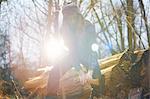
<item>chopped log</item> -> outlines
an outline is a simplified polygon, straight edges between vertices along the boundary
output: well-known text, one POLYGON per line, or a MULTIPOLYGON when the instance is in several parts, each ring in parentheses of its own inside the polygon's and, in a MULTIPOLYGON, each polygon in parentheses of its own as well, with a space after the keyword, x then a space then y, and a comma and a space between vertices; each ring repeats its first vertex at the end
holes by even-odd
MULTIPOLYGON (((115 65, 118 64, 120 59, 125 52, 124 52, 117 54, 104 59, 99 60, 99 62, 101 70, 103 70, 104 69, 115 65)), ((145 50, 140 50, 133 52, 139 56, 137 57, 141 57, 144 51, 145 50)))
POLYGON ((110 67, 117 64, 119 61, 119 60, 123 54, 124 53, 119 53, 121 54, 117 54, 107 58, 99 60, 100 68, 103 69, 110 67))
MULTIPOLYGON (((33 76, 34 74, 32 73, 34 72, 28 69, 21 70, 24 71, 23 73, 29 72, 27 77, 28 77, 28 79, 26 78, 24 82, 24 78, 23 80, 25 88, 33 92, 37 92, 41 94, 46 94, 46 88, 48 77, 48 75, 49 71, 45 71, 47 72, 44 71, 47 69, 45 68, 41 68, 43 69, 37 69, 40 70, 45 70, 43 71, 34 71, 35 75, 35 76, 33 76), (45 73, 43 73, 41 72, 43 72, 45 73), (30 74, 32 75, 29 75, 30 74)), ((99 62, 102 74, 104 74, 105 79, 105 83, 106 85, 111 84, 110 81, 111 72, 112 70, 116 65, 117 64, 119 63, 120 59, 124 53, 125 52, 118 54, 111 56, 111 57, 99 60, 99 62)), ((143 51, 135 51, 136 54, 138 54, 138 58, 139 56, 140 58, 143 53, 143 51)), ((17 75, 20 75, 20 71, 18 68, 19 71, 15 70, 12 71, 16 73, 14 73, 17 78, 17 75)), ((66 80, 71 78, 68 78, 64 76, 65 81, 66 80)), ((22 80, 22 78, 19 77, 21 76, 19 76, 18 80, 22 80)), ((87 91, 88 93, 90 92, 88 91, 87 91)))

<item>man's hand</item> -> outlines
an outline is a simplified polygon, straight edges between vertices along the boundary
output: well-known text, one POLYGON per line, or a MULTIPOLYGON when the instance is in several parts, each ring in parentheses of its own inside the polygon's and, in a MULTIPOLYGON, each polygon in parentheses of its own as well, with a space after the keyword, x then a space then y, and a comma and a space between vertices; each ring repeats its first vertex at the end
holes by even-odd
POLYGON ((93 79, 92 77, 92 73, 91 72, 85 73, 82 71, 80 71, 80 80, 83 85, 87 83, 91 85, 94 85, 99 86, 99 79, 93 79))
POLYGON ((99 79, 89 79, 88 82, 89 84, 99 86, 99 79))

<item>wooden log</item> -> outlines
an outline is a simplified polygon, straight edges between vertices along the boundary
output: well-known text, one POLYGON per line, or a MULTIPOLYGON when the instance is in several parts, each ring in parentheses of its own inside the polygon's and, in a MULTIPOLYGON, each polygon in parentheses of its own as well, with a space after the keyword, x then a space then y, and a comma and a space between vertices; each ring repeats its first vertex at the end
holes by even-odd
MULTIPOLYGON (((46 71, 48 72, 44 74, 44 76, 41 72, 42 75, 36 76, 34 78, 32 74, 31 78, 28 74, 28 80, 26 80, 24 84, 25 88, 29 89, 31 91, 35 91, 35 89, 40 89, 38 90, 40 94, 41 91, 41 93, 44 92, 43 94, 47 93, 46 92, 46 86, 48 78, 48 73, 50 71, 46 71), (32 79, 29 79, 30 78, 32 79)), ((121 54, 117 54, 107 58, 99 60, 99 62, 102 74, 104 74, 105 78, 106 85, 108 82, 109 82, 112 69, 116 64, 118 64, 121 57, 124 53, 119 53, 121 54)), ((136 52, 139 56, 140 57, 142 55, 143 51, 135 51, 135 54, 136 52)), ((45 70, 44 68, 43 70, 45 70)), ((39 72, 38 70, 37 72, 39 72)), ((29 71, 30 73, 30 70, 29 71)))
MULTIPOLYGON (((119 61, 122 56, 125 52, 124 52, 117 54, 104 59, 101 59, 98 61, 100 65, 101 70, 112 66, 118 64, 119 61)), ((136 50, 138 51, 133 52, 139 56, 137 57, 141 57, 144 51, 145 50, 136 50)))
POLYGON ((119 60, 123 54, 124 53, 119 53, 121 54, 117 54, 107 58, 99 60, 100 68, 103 69, 110 67, 117 64, 119 61, 119 60))

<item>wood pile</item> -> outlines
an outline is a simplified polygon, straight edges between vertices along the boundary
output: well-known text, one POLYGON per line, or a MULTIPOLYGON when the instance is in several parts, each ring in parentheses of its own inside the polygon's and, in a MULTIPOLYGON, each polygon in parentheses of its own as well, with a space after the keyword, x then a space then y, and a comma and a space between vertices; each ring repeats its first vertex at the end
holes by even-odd
MULTIPOLYGON (((115 90, 117 90, 116 92, 120 91, 121 90, 123 95, 124 93, 126 97, 127 96, 126 93, 130 88, 131 87, 126 87, 128 84, 128 86, 130 85, 130 81, 129 84, 126 79, 125 80, 127 74, 126 73, 124 70, 127 70, 128 73, 130 69, 131 69, 131 60, 128 60, 132 57, 129 57, 130 55, 130 53, 126 52, 122 52, 124 53, 117 54, 105 59, 99 60, 101 71, 105 78, 105 82, 106 90, 105 95, 108 96, 115 95, 117 94, 112 92, 115 90), (129 67, 122 66, 122 64, 126 64, 130 65, 129 67), (123 82, 127 83, 126 84, 125 86, 123 82), (120 89, 118 88, 123 88, 124 85, 124 89, 120 89), (116 87, 112 87, 113 84, 116 87), (123 69, 120 69, 121 68, 123 69), (117 81, 114 81, 115 80, 117 81)), ((28 70, 29 73, 28 74, 32 73, 31 77, 29 74, 27 78, 25 78, 27 79, 22 81, 25 88, 33 92, 35 92, 39 94, 44 95, 47 93, 46 90, 47 83, 48 79, 48 74, 50 71, 51 70, 44 71, 40 71, 40 72, 37 70, 33 72, 33 71, 28 70), (36 74, 33 74, 34 73, 36 74)), ((130 56, 134 55, 136 55, 136 58, 132 64, 134 64, 140 61, 144 51, 136 51, 130 56)), ((17 79, 21 80, 23 79, 17 78, 17 75, 20 75, 20 73, 16 73, 20 71, 14 70, 13 71, 17 79)), ((22 72, 24 71, 22 68, 22 72)), ((80 88, 78 87, 76 86, 76 88, 80 88)), ((90 89, 89 85, 88 88, 90 89)), ((67 76, 70 77, 72 76, 67 76)), ((67 78, 70 79, 72 78, 67 78)))

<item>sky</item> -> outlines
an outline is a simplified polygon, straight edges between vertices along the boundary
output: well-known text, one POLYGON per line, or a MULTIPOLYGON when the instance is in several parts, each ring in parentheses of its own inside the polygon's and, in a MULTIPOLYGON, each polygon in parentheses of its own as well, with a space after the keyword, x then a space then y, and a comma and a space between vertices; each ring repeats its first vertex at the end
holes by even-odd
MULTIPOLYGON (((23 26, 24 29, 25 27, 25 32, 26 32, 30 35, 36 38, 40 38, 40 34, 37 33, 40 31, 37 32, 27 26, 29 25, 33 27, 37 27, 39 28, 35 21, 34 24, 28 17, 27 19, 27 15, 31 17, 32 20, 37 19, 37 16, 39 20, 44 20, 40 22, 43 24, 45 24, 47 19, 40 11, 38 11, 39 9, 35 9, 34 7, 34 3, 33 5, 32 0, 9 0, 9 6, 6 5, 8 4, 3 4, 7 7, 9 7, 9 10, 7 14, 9 16, 4 18, 6 18, 5 20, 8 20, 11 25, 15 26, 21 22, 23 26), (36 10, 38 12, 37 15, 33 14, 35 11, 36 10), (25 20, 29 20, 28 21, 26 24, 25 20), (7 19, 8 17, 9 19, 9 20, 7 19), (23 12, 25 11, 26 13, 23 12), (38 34, 38 37, 37 35, 38 34)), ((23 42, 23 47, 24 53, 28 58, 37 59, 39 56, 38 52, 39 54, 40 49, 39 45, 33 40, 29 38, 28 37, 28 36, 21 33, 20 32, 19 30, 15 30, 14 27, 7 27, 11 29, 10 30, 9 32, 11 36, 11 41, 12 50, 16 50, 14 51, 19 52, 21 46, 20 45, 21 42, 23 42), (24 36, 24 38, 20 40, 19 38, 22 36, 24 36)), ((102 58, 110 55, 109 48, 108 46, 100 45, 101 47, 102 58), (107 49, 107 53, 105 52, 107 49)), ((107 8, 110 9, 110 7, 108 3, 109 0, 102 0, 103 4, 104 5, 108 4, 107 8)), ((119 1, 121 0, 112 0, 115 6, 120 4, 119 1)), ((47 4, 42 1, 44 0, 38 0, 38 1, 40 4, 45 6, 47 4)), ((43 26, 43 28, 41 28, 41 34, 44 33, 45 33, 45 27, 47 26, 43 26)), ((85 0, 83 4, 84 5, 86 6, 87 5, 89 0, 85 0)), ((149 0, 142 0, 146 3, 145 4, 149 4, 150 2, 149 0)), ((97 27, 96 25, 96 30, 99 31, 100 31, 100 27, 97 27)), ((43 11, 45 10, 43 8, 39 8, 43 11)), ((91 20, 89 16, 89 18, 87 17, 88 20, 91 20)), ((149 14, 150 14, 149 11, 148 9, 147 12, 149 14)), ((23 28, 20 26, 16 28, 23 28)), ((147 5, 146 7, 146 8, 150 6, 147 5)), ((144 39, 144 37, 146 36, 142 35, 144 39)), ((110 43, 109 46, 112 46, 110 43)), ((101 16, 100 12, 99 15, 100 16, 101 16)), ((136 3, 137 0, 135 0, 136 3)), ((62 1, 64 0, 59 0, 62 1)), ((2 21, 4 22, 6 21, 2 21)), ((81 9, 82 11, 82 8, 81 9)))

